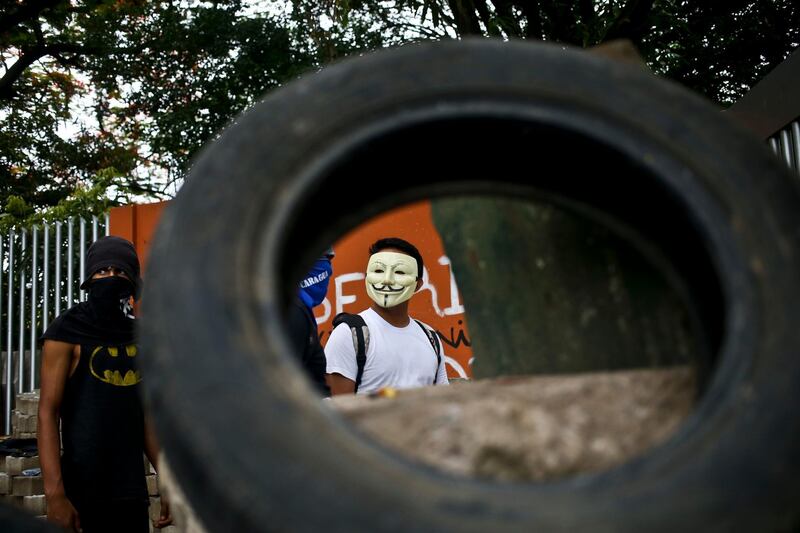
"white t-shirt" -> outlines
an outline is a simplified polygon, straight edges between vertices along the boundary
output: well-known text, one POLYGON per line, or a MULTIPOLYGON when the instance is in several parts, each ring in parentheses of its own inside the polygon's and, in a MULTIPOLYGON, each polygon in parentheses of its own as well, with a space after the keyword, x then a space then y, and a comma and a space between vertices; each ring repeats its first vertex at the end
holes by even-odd
MULTIPOLYGON (((370 339, 361 383, 357 392, 363 394, 373 392, 388 386, 401 389, 433 385, 436 374, 436 385, 448 385, 445 364, 445 356, 442 349, 441 363, 438 367, 436 354, 427 335, 412 318, 406 327, 398 328, 388 323, 375 311, 370 308, 358 314, 365 320, 369 330, 370 339)), ((337 373, 355 382, 357 373, 356 355, 351 329, 342 323, 333 330, 325 347, 325 353, 327 361, 327 374, 337 373)))

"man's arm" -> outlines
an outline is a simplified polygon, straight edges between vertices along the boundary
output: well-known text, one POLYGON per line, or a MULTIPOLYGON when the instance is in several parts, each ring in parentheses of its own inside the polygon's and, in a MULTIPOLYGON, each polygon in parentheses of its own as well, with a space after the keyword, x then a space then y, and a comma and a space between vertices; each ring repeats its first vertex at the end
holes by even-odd
POLYGON ((333 396, 341 394, 355 394, 355 381, 349 379, 338 373, 326 374, 326 379, 332 395, 333 396))
POLYGON ((41 388, 38 412, 38 446, 46 499, 48 520, 56 523, 65 528, 78 531, 80 527, 78 513, 66 496, 63 482, 60 459, 60 443, 59 430, 60 408, 66 383, 71 370, 74 350, 79 348, 75 345, 59 341, 45 340, 42 350, 40 384, 41 388))
POLYGON ((323 396, 329 396, 330 392, 326 380, 326 361, 325 354, 319 340, 316 322, 312 313, 300 301, 292 303, 287 319, 287 332, 295 349, 295 355, 315 387, 320 391, 323 396))
POLYGON ((340 324, 334 329, 329 337, 324 350, 326 361, 326 380, 332 396, 340 394, 355 394, 355 379, 357 372, 356 353, 353 345, 351 332, 347 324, 340 324))
MULTIPOLYGON (((145 418, 144 432, 145 440, 144 444, 145 448, 145 453, 148 459, 158 474, 159 468, 158 464, 159 454, 159 446, 152 425, 146 416, 145 418)), ((171 515, 168 501, 164 494, 160 494, 161 503, 160 508, 160 515, 158 519, 153 521, 154 528, 161 528, 171 524, 173 519, 171 515)))

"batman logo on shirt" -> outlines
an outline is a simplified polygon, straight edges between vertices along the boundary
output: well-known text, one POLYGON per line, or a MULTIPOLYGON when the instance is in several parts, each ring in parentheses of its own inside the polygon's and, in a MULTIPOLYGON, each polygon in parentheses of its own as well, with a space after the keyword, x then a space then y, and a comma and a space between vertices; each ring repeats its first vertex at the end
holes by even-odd
POLYGON ((105 346, 98 346, 93 350, 90 358, 89 367, 91 374, 100 381, 116 386, 129 386, 138 384, 141 380, 141 376, 134 364, 134 359, 137 354, 137 346, 132 344, 123 347, 105 346))

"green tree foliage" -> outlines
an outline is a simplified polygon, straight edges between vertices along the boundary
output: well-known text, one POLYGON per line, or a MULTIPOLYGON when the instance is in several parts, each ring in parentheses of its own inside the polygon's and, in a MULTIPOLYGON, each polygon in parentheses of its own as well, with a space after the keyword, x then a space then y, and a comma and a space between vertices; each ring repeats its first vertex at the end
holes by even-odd
POLYGON ((0 13, 0 43, 3 49, 0 70, 0 205, 9 217, 14 213, 5 209, 11 196, 22 200, 33 210, 49 208, 104 183, 109 190, 103 199, 116 203, 169 196, 197 150, 262 93, 314 66, 314 57, 299 42, 289 18, 270 8, 271 2, 197 1, 87 0, 60 1, 44 0, 3 1, 0 13))
POLYGON ((691 0, 398 0, 391 2, 336 0, 336 10, 352 12, 368 12, 385 17, 387 12, 410 11, 421 21, 463 37, 476 35, 512 39, 545 40, 582 47, 588 47, 616 39, 628 39, 637 47, 648 64, 656 73, 677 81, 721 104, 731 104, 800 45, 800 4, 795 0, 731 0, 723 2, 703 2, 691 0))
POLYGON ((654 71, 685 84, 724 104, 735 100, 799 44, 800 8, 793 0, 695 2, 688 0, 218 0, 0 0, 0 205, 9 220, 46 209, 104 185, 96 206, 170 196, 198 150, 261 94, 306 71, 346 55, 417 40, 465 37, 470 35, 545 40, 586 47, 618 38, 632 39, 654 71), (26 209, 8 207, 11 196, 23 201, 26 209))

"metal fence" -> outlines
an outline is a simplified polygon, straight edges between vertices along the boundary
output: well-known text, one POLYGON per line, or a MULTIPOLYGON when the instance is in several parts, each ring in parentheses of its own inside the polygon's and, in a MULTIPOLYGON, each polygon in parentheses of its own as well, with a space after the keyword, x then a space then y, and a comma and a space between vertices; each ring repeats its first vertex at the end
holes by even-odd
POLYGON ((4 435, 11 433, 11 412, 14 402, 14 394, 28 392, 39 387, 38 338, 45 330, 51 320, 76 303, 85 299, 85 294, 78 288, 85 275, 85 253, 88 245, 102 235, 108 235, 110 219, 107 215, 101 219, 94 217, 90 220, 72 217, 63 222, 57 222, 10 230, 7 235, 0 235, 0 261, 3 265, 0 280, 0 343, 2 347, 2 392, 4 435))
POLYGON ((785 161, 788 166, 797 173, 800 173, 800 119, 798 119, 769 138, 769 142, 774 152, 785 161))

